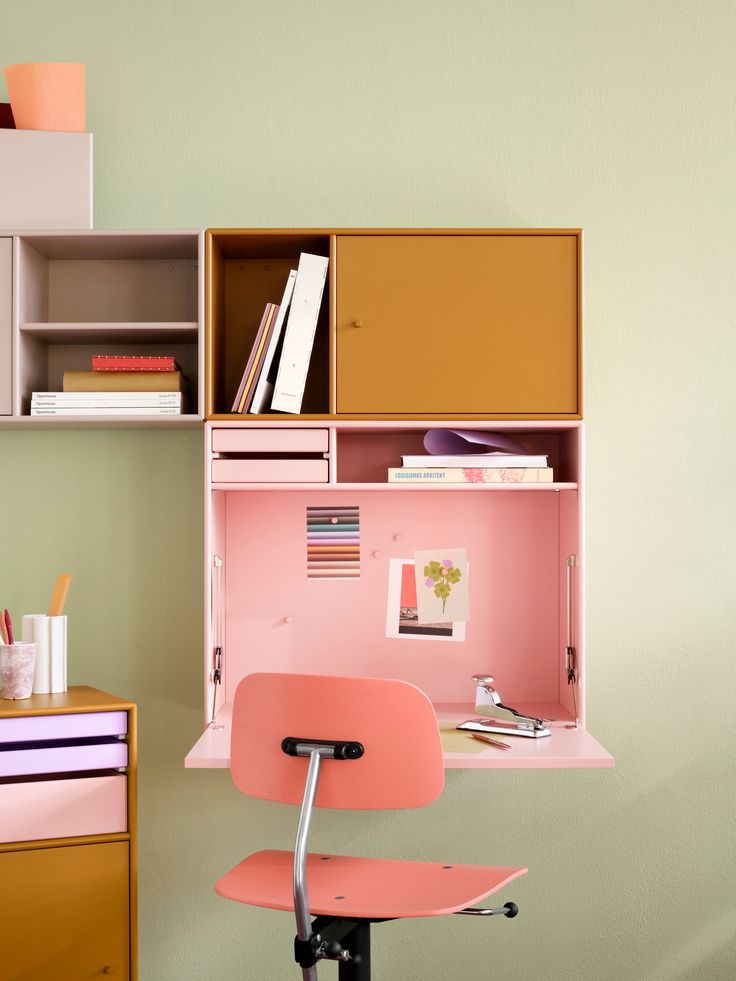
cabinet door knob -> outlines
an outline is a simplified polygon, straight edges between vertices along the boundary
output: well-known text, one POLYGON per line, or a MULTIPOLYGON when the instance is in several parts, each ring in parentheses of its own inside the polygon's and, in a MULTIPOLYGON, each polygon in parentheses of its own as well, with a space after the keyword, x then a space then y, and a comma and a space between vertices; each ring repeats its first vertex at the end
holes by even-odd
POLYGON ((363 321, 359 319, 353 322, 353 326, 356 328, 361 328, 363 325, 363 321))
POLYGON ((106 975, 111 975, 115 973, 115 971, 114 967, 110 965, 107 965, 103 967, 103 973, 106 975))

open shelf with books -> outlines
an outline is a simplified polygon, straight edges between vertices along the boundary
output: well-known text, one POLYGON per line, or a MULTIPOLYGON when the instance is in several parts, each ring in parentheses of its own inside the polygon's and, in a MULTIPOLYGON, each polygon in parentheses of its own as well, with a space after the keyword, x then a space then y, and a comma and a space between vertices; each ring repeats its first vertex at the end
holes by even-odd
MULTIPOLYGON (((206 416, 213 419, 252 418, 232 411, 252 352, 258 356, 259 327, 263 322, 267 304, 281 305, 291 270, 298 270, 301 254, 305 254, 330 259, 332 239, 328 233, 310 231, 217 229, 206 232, 207 276, 206 280, 207 348, 206 416)), ((327 288, 325 288, 320 303, 313 348, 307 358, 309 366, 300 415, 329 415, 330 307, 327 288)), ((281 324, 281 330, 285 335, 287 324, 281 324)), ((280 357, 276 354, 274 368, 278 365, 280 357)))
POLYGON ((12 360, 10 413, 0 419, 0 425, 31 421, 35 425, 83 425, 107 419, 110 425, 192 425, 203 417, 203 297, 199 282, 203 281, 203 234, 189 231, 92 231, 20 233, 12 238, 12 360), (141 372, 149 373, 152 356, 170 357, 183 378, 146 378, 134 384, 126 371, 107 373, 103 382, 91 368, 94 355, 136 356, 143 359, 141 372), (44 393, 44 412, 38 416, 34 393, 44 393), (138 392, 166 392, 166 398, 141 397, 138 392), (71 383, 69 373, 86 373, 71 383), (172 398, 171 391, 181 392, 181 397, 172 398), (103 393, 90 399, 88 392, 103 393))
POLYGON ((455 489, 470 485, 536 488, 574 484, 578 480, 581 428, 579 423, 552 422, 532 424, 481 424, 464 421, 430 423, 433 432, 458 429, 465 433, 499 431, 519 443, 525 454, 533 455, 533 461, 528 458, 489 460, 475 453, 468 457, 445 457, 428 454, 424 444, 424 437, 429 428, 427 422, 386 423, 378 422, 345 424, 336 427, 336 483, 376 483, 415 487, 452 485, 455 489))

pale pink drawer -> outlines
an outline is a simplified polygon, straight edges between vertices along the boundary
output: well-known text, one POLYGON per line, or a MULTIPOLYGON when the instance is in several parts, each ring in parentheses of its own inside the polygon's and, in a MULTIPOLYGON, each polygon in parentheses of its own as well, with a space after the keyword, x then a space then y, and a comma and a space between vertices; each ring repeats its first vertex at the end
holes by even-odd
POLYGON ((323 453, 328 451, 328 431, 324 429, 254 429, 244 430, 232 428, 224 429, 212 429, 212 451, 217 453, 323 453))
POLYGON ((128 747, 126 742, 113 737, 102 737, 98 739, 72 739, 61 745, 47 741, 12 743, 3 743, 0 747, 0 777, 12 777, 26 775, 60 773, 88 770, 126 768, 128 760, 128 747))
POLYGON ((127 832, 127 778, 123 775, 45 780, 36 780, 0 784, 0 843, 127 832))
POLYGON ((309 460, 292 459, 288 460, 276 459, 221 459, 212 461, 212 483, 289 483, 293 482, 304 483, 320 483, 328 481, 328 461, 319 459, 309 460))
POLYGON ((83 713, 30 716, 0 719, 0 743, 82 737, 126 735, 127 731, 127 711, 117 712, 83 713))

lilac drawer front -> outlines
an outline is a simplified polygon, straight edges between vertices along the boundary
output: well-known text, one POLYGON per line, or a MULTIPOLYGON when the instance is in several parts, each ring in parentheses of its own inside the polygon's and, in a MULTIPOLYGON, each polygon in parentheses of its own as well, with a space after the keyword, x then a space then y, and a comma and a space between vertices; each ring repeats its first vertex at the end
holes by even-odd
POLYGON ((243 430, 234 428, 212 430, 212 450, 216 453, 320 453, 328 452, 328 430, 288 429, 275 429, 243 430))
POLYGON ((106 776, 25 781, 0 785, 0 842, 4 843, 124 832, 128 830, 127 819, 127 779, 123 774, 106 776))
POLYGON ((127 731, 127 712, 111 712, 46 715, 0 719, 0 743, 19 742, 37 740, 64 739, 79 737, 108 736, 126 735, 127 731))
POLYGON ((37 746, 26 743, 5 745, 0 748, 0 777, 10 777, 26 775, 60 773, 87 770, 96 770, 127 767, 128 758, 128 747, 126 742, 110 737, 106 737, 96 742, 77 740, 74 744, 60 745, 49 745, 42 743, 37 746))

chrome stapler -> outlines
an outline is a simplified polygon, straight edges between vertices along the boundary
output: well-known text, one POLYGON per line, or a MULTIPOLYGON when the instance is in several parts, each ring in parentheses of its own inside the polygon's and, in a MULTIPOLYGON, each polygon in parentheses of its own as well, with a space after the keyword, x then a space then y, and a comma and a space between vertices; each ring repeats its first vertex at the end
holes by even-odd
POLYGON ((472 677, 476 684, 475 711, 484 717, 465 721, 458 725, 457 729, 469 731, 515 735, 537 738, 552 735, 550 730, 543 719, 525 715, 503 704, 499 692, 492 687, 495 679, 488 675, 476 675, 472 677))

